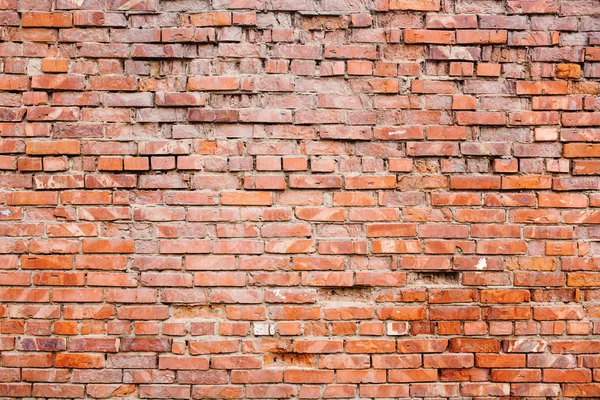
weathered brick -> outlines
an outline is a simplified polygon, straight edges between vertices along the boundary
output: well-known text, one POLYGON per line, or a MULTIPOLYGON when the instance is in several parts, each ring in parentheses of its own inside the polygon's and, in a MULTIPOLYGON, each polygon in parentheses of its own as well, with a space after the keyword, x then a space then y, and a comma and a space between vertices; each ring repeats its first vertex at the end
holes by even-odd
POLYGON ((155 0, 61 0, 41 2, 0 0, 3 67, 0 79, 0 270, 0 397, 73 398, 362 398, 599 397, 598 315, 600 260, 597 256, 600 218, 600 128, 599 6, 590 1, 526 0, 490 1, 387 0, 345 2, 338 0, 222 0, 192 8, 155 0))

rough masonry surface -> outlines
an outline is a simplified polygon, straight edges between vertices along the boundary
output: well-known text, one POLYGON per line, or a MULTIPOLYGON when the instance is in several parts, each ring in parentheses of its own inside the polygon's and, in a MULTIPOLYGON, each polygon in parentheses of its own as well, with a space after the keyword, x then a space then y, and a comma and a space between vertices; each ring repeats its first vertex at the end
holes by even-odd
POLYGON ((288 399, 457 398, 600 398, 600 0, 0 0, 0 398, 288 399))

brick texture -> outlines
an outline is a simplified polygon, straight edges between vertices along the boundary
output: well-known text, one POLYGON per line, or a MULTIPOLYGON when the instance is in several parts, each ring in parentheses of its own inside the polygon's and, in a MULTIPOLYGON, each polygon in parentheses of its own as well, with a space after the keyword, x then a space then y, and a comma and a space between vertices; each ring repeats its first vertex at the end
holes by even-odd
POLYGON ((306 399, 356 398, 600 398, 600 1, 591 0, 0 0, 0 398, 306 399))

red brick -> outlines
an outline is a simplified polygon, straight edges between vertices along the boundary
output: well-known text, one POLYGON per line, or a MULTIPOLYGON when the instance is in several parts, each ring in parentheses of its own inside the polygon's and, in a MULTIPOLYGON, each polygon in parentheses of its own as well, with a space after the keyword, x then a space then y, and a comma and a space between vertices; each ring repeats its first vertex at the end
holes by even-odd
POLYGON ((39 75, 33 77, 32 80, 31 87, 34 89, 59 90, 76 90, 80 91, 84 89, 84 76, 68 76, 60 75, 62 76, 50 75, 39 75))
POLYGON ((567 94, 567 83, 565 82, 542 81, 538 82, 521 82, 517 82, 517 94, 528 95, 552 95, 567 94))
POLYGON ((524 369, 491 369, 491 380, 497 382, 541 382, 541 370, 531 369, 532 370, 524 369))
POLYGON ((188 81, 188 90, 208 91, 213 90, 237 90, 239 87, 239 79, 234 77, 204 77, 200 78, 190 78, 188 81))
POLYGON ((439 11, 440 7, 440 0, 418 0, 414 1, 408 0, 390 0, 389 5, 389 10, 403 10, 426 11, 439 11))
POLYGON ((446 31, 422 30, 410 30, 408 29, 404 31, 404 43, 422 43, 445 44, 455 44, 455 36, 454 32, 446 31))
POLYGON ((72 14, 68 13, 35 13, 27 12, 22 14, 22 25, 25 27, 61 27, 59 28, 71 27, 73 18, 72 14))
POLYGON ((501 44, 507 42, 508 34, 506 30, 457 30, 457 44, 501 44))
POLYGON ((65 140, 61 141, 35 141, 27 142, 26 153, 36 155, 53 155, 57 154, 62 155, 74 155, 79 154, 80 150, 80 146, 79 141, 71 140, 65 140))
POLYGON ((103 355, 97 354, 78 354, 60 353, 56 355, 54 362, 54 366, 60 368, 103 368, 104 364, 104 359, 103 355))

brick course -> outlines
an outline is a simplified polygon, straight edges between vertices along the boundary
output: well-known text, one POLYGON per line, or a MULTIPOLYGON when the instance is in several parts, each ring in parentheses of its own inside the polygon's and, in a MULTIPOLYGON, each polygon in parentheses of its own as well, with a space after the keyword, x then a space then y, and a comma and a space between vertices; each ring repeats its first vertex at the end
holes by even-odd
POLYGON ((69 398, 269 399, 296 398, 600 398, 600 2, 593 0, 211 0, 0 0, 0 397, 69 398))

